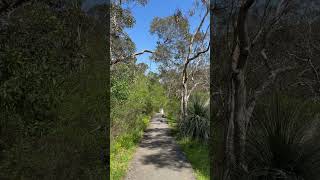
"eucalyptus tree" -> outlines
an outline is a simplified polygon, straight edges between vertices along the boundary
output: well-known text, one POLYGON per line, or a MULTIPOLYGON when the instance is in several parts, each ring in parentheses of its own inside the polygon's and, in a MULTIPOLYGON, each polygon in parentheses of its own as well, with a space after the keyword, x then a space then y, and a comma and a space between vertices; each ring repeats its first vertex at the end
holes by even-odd
POLYGON ((122 63, 126 63, 134 61, 136 56, 140 55, 144 53, 152 53, 152 50, 144 50, 141 52, 135 52, 135 45, 125 30, 127 28, 132 28, 135 23, 135 19, 132 14, 131 10, 130 5, 135 4, 145 6, 148 2, 148 0, 111 0, 110 23, 111 21, 110 30, 110 42, 111 62, 110 60, 111 69, 115 64, 122 63))
POLYGON ((194 32, 190 29, 190 18, 196 14, 194 9, 189 10, 189 15, 183 15, 182 10, 177 10, 174 15, 162 18, 157 17, 152 21, 150 32, 153 34, 157 35, 158 39, 156 50, 153 52, 152 57, 155 61, 160 63, 160 67, 163 71, 179 73, 180 79, 179 88, 181 104, 180 106, 181 112, 181 117, 182 121, 186 117, 188 100, 192 92, 197 86, 201 84, 200 82, 191 82, 196 78, 195 74, 199 73, 198 69, 200 61, 206 59, 204 55, 209 51, 209 44, 208 40, 209 34, 209 27, 204 27, 209 14, 209 5, 207 1, 196 1, 195 5, 205 13, 200 13, 200 20, 196 26, 194 32))

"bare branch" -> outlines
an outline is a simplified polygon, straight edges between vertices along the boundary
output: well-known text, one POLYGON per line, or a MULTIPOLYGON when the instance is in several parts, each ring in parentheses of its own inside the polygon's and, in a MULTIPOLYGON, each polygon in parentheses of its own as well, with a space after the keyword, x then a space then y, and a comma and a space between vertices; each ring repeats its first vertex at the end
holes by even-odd
POLYGON ((115 60, 110 62, 110 65, 113 65, 123 61, 126 59, 131 58, 133 58, 137 56, 141 55, 145 53, 149 53, 153 54, 154 52, 155 51, 147 50, 142 50, 144 51, 134 53, 131 55, 127 57, 121 58, 115 60))
POLYGON ((192 37, 189 45, 187 58, 186 59, 187 62, 188 60, 192 50, 193 44, 195 37, 199 32, 201 28, 202 27, 205 20, 209 13, 209 9, 207 8, 206 12, 201 21, 195 32, 192 37))
POLYGON ((200 56, 200 55, 205 53, 209 50, 210 46, 210 43, 208 46, 204 51, 197 52, 197 54, 190 58, 191 50, 192 52, 194 40, 196 36, 199 32, 203 25, 205 20, 208 15, 210 11, 209 7, 208 7, 205 14, 202 18, 200 23, 197 28, 190 41, 189 47, 188 48, 188 52, 186 57, 184 61, 183 69, 182 74, 183 84, 187 82, 188 77, 187 68, 189 63, 193 60, 200 56))
POLYGON ((154 51, 148 50, 143 50, 143 51, 136 53, 132 54, 131 56, 133 57, 144 54, 145 53, 152 53, 150 54, 154 53, 154 51))
POLYGON ((197 84, 196 82, 190 90, 187 96, 187 100, 191 94, 194 90, 200 83, 201 82, 197 82, 197 84))
POLYGON ((255 106, 256 102, 256 101, 267 88, 272 84, 273 84, 276 79, 278 75, 284 72, 295 69, 297 67, 292 67, 290 66, 273 70, 272 69, 268 62, 269 60, 267 54, 266 56, 265 48, 263 48, 261 52, 261 54, 264 60, 264 63, 267 68, 269 72, 269 76, 268 76, 267 80, 262 83, 261 86, 256 89, 253 96, 249 102, 248 107, 248 113, 250 113, 251 114, 255 106))
POLYGON ((315 77, 320 84, 320 77, 317 69, 314 65, 311 59, 309 58, 303 58, 296 55, 292 53, 287 53, 290 55, 294 57, 299 60, 304 61, 302 62, 308 63, 312 70, 315 76, 315 77))
POLYGON ((187 63, 188 63, 193 60, 199 57, 200 55, 205 53, 209 51, 210 47, 210 43, 209 43, 206 49, 202 51, 197 52, 197 54, 196 54, 192 57, 187 59, 187 63))
POLYGON ((255 106, 256 101, 265 91, 271 84, 273 84, 278 75, 284 72, 295 69, 295 67, 288 66, 288 67, 281 68, 274 70, 271 71, 270 74, 267 79, 260 87, 256 89, 252 98, 249 102, 248 109, 248 113, 252 113, 253 110, 255 106))
POLYGON ((295 54, 291 53, 288 52, 287 54, 294 57, 299 60, 306 62, 310 61, 308 60, 310 59, 302 58, 300 57, 295 54))
MULTIPOLYGON (((280 20, 286 12, 287 8, 288 10, 289 2, 291 0, 281 0, 278 5, 277 8, 277 9, 269 25, 267 25, 267 23, 264 23, 265 25, 264 26, 260 25, 260 27, 258 31, 254 37, 252 41, 250 46, 253 47, 258 41, 261 37, 267 38, 265 37, 269 35, 272 30, 274 25, 276 25, 280 20)), ((260 23, 263 24, 263 21, 264 20, 266 15, 265 13, 270 1, 268 1, 264 11, 265 11, 262 19, 260 23)))

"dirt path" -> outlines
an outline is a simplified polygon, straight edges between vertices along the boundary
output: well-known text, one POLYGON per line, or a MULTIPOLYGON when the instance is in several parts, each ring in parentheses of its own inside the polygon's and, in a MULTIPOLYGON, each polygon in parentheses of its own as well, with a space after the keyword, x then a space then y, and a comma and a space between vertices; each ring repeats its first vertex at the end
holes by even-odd
POLYGON ((161 114, 156 114, 151 120, 149 128, 146 131, 135 154, 133 159, 130 164, 127 176, 126 175, 125 180, 195 180, 191 166, 187 161, 185 156, 177 145, 173 137, 169 135, 170 131, 167 123, 165 118, 161 118, 161 114))

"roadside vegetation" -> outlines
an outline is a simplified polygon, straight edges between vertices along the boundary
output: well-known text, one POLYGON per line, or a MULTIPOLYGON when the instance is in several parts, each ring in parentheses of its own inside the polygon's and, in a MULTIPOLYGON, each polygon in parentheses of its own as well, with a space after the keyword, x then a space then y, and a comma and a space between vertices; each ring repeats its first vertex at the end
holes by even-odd
POLYGON ((101 4, 84 8, 85 0, 0 0, 0 179, 108 179, 109 172, 105 171, 110 167, 111 180, 121 180, 125 175, 130 161, 152 115, 163 108, 175 137, 191 164, 198 180, 209 180, 209 170, 212 179, 244 180, 279 179, 320 180, 320 36, 320 3, 316 0, 240 0, 229 0, 219 1, 193 0, 193 4, 187 9, 177 9, 167 16, 155 17, 150 24, 150 33, 156 40, 155 48, 138 51, 135 44, 126 31, 135 25, 136 20, 132 13, 132 7, 148 5, 149 0, 112 0, 110 4, 101 4), (137 62, 137 56, 150 53, 149 60, 157 63, 158 73, 149 72, 147 64, 137 62), (105 34, 106 10, 111 9, 110 20, 110 33, 105 34), (106 43, 109 39, 111 48, 106 50, 106 43), (110 125, 108 108, 110 102, 110 125), (209 144, 212 155, 209 159, 209 144))
POLYGON ((149 123, 149 121, 154 113, 159 112, 160 108, 166 105, 167 100, 164 89, 160 84, 157 75, 153 73, 145 74, 145 66, 140 66, 133 63, 128 63, 116 67, 112 70, 111 87, 111 116, 110 159, 110 178, 113 180, 119 180, 125 176, 129 163, 142 136, 149 123))
POLYGON ((210 170, 209 152, 209 148, 208 144, 206 144, 198 140, 194 140, 194 139, 187 137, 183 137, 185 138, 178 138, 178 143, 187 156, 187 158, 191 164, 195 174, 197 180, 209 180, 210 178, 209 170, 210 170))
POLYGON ((111 179, 117 180, 124 176, 135 148, 145 127, 142 120, 163 108, 166 115, 179 144, 191 163, 198 180, 209 180, 209 156, 208 151, 209 129, 209 97, 208 93, 209 69, 208 42, 209 38, 208 21, 208 1, 196 0, 187 12, 177 10, 166 17, 155 17, 150 25, 150 33, 157 38, 157 44, 154 50, 145 50, 141 52, 136 52, 135 45, 126 32, 126 28, 130 28, 134 26, 135 19, 127 5, 134 2, 145 6, 149 1, 140 0, 129 2, 115 0, 112 7, 112 19, 116 19, 112 23, 111 44, 112 49, 111 59, 111 130, 111 179), (146 73, 147 65, 142 63, 136 64, 137 56, 145 53, 151 54, 150 60, 158 63, 158 73, 146 73), (190 24, 193 17, 199 19, 194 28, 190 24))
MULTIPOLYGON (((178 124, 177 118, 178 110, 178 105, 175 113, 173 113, 173 110, 169 111, 167 117, 169 125, 172 129, 172 135, 176 138, 177 142, 185 154, 188 160, 191 164, 195 174, 197 180, 210 180, 210 168, 208 136, 207 136, 210 130, 208 125, 209 121, 208 116, 208 104, 206 104, 206 96, 202 94, 196 94, 192 99, 188 109, 188 120, 184 122, 187 124, 178 124)), ((177 100, 175 104, 180 104, 177 100)))
POLYGON ((0 47, 0 179, 106 179, 107 155, 108 138, 106 130, 107 125, 106 116, 106 105, 107 101, 106 92, 108 77, 106 73, 108 66, 105 56, 105 43, 104 39, 103 12, 105 5, 91 6, 87 12, 82 9, 82 2, 77 0, 23 1, 14 0, 0 2, 0 47))
POLYGON ((111 142, 110 157, 110 179, 115 180, 119 180, 123 177, 124 177, 128 167, 130 161, 133 157, 135 150, 136 147, 144 132, 144 129, 148 126, 150 118, 152 117, 149 116, 143 116, 136 119, 139 123, 135 129, 116 138, 111 142))

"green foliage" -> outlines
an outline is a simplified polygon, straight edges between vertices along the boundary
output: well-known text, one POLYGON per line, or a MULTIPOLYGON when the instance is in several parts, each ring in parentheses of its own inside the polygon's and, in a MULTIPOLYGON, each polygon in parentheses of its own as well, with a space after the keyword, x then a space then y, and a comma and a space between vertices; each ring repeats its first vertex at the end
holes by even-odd
POLYGON ((138 65, 131 63, 126 64, 118 64, 114 66, 111 79, 111 144, 110 161, 111 179, 116 180, 120 179, 125 175, 129 162, 133 155, 136 145, 143 134, 143 130, 147 127, 147 123, 150 117, 155 111, 158 112, 161 107, 165 107, 168 100, 165 94, 165 90, 159 82, 159 78, 156 74, 150 73, 147 76, 144 71, 146 69, 138 65))
MULTIPOLYGON (((120 63, 114 64, 111 69, 111 115, 111 151, 110 158, 111 166, 111 179, 121 179, 125 174, 129 161, 133 155, 134 149, 143 132, 146 127, 146 121, 151 114, 166 106, 168 101, 162 84, 160 84, 158 75, 153 73, 146 74, 147 65, 142 63, 136 65, 136 59, 131 57, 135 50, 135 45, 125 31, 125 28, 131 28, 135 22, 130 10, 119 6, 119 1, 113 1, 111 8, 112 13, 111 14, 111 55, 112 61, 116 61, 117 59, 121 59, 120 63)), ((121 3, 127 3, 136 2, 142 5, 146 4, 149 0, 126 0, 121 3)))
MULTIPOLYGON (((180 133, 179 135, 179 130, 176 123, 176 119, 179 117, 175 118, 171 115, 168 115, 167 118, 169 125, 172 129, 171 130, 171 134, 175 136, 178 144, 179 144, 183 151, 185 153, 188 160, 191 164, 195 174, 197 180, 206 180, 210 179, 209 168, 210 170, 209 151, 209 146, 208 144, 201 141, 195 140, 190 137, 182 137, 180 133)), ((167 104, 175 104, 179 105, 179 101, 173 102, 169 101, 171 102, 167 104)), ((177 111, 176 110, 174 115, 178 115, 177 111)), ((177 110, 180 109, 178 105, 177 110)))
POLYGON ((129 67, 123 64, 119 64, 119 66, 121 66, 116 68, 118 69, 112 72, 111 81, 111 107, 115 106, 116 104, 120 104, 128 99, 130 89, 129 84, 130 86, 130 81, 133 75, 132 74, 130 71, 129 67), (123 72, 128 72, 126 73, 121 73, 123 72))
POLYGON ((150 117, 149 116, 146 116, 142 117, 137 118, 139 123, 138 123, 135 128, 128 133, 121 135, 115 139, 114 140, 111 144, 110 159, 110 179, 115 180, 120 180, 125 174, 129 164, 129 162, 132 158, 135 151, 134 151, 138 142, 142 136, 144 131, 143 131, 147 126, 149 122, 150 117))
MULTIPOLYGON (((71 70, 77 66, 80 54, 75 50, 80 48, 77 43, 71 39, 75 37, 68 36, 65 30, 67 27, 46 5, 39 3, 33 6, 29 6, 22 10, 17 15, 12 17, 9 24, 4 31, 5 36, 1 36, 1 43, 3 47, 0 54, 1 58, 0 66, 1 76, 0 94, 1 108, 4 112, 2 113, 10 115, 15 113, 16 118, 24 119, 24 124, 28 130, 36 124, 42 124, 45 119, 48 121, 54 117, 50 109, 55 106, 61 97, 61 93, 56 90, 60 85, 59 80, 65 76, 68 72, 66 70, 71 70), (70 41, 68 45, 64 42, 70 41), (37 8, 37 11, 32 10, 37 8)), ((36 132, 39 134, 44 132, 36 132)))
POLYGON ((105 102, 106 78, 105 70, 108 63, 100 61, 104 55, 104 45, 100 23, 83 12, 75 1, 44 2, 36 1, 14 11, 8 19, 8 24, 1 25, 0 74, 0 179, 106 179, 105 165, 103 161, 107 144, 105 128, 107 124, 104 120, 106 116, 105 102), (76 31, 80 28, 81 35, 76 31))
POLYGON ((246 177, 250 176, 253 179, 273 179, 277 177, 285 179, 302 179, 315 180, 320 178, 319 174, 320 160, 320 146, 319 139, 320 135, 318 129, 320 124, 319 121, 319 104, 315 104, 310 102, 304 102, 298 99, 294 99, 287 97, 278 95, 270 100, 267 100, 265 104, 261 104, 257 106, 256 112, 248 133, 248 143, 246 159, 247 159, 249 167, 249 175, 245 175, 246 177))
POLYGON ((210 179, 209 168, 210 170, 209 157, 209 149, 208 145, 192 139, 187 137, 188 138, 184 138, 178 139, 178 143, 182 149, 186 154, 187 158, 190 162, 195 173, 197 180, 208 180, 210 179))
POLYGON ((161 108, 165 108, 168 102, 169 102, 168 98, 165 93, 165 89, 162 84, 159 83, 159 78, 157 77, 152 77, 152 74, 149 74, 148 77, 149 77, 151 82, 149 86, 150 96, 150 102, 153 106, 155 111, 157 111, 161 108))
POLYGON ((111 179, 115 180, 120 179, 125 175, 129 162, 133 155, 136 145, 143 134, 143 130, 146 128, 151 114, 158 110, 165 105, 167 100, 163 88, 159 82, 157 77, 151 75, 147 76, 142 72, 135 72, 135 74, 131 74, 131 70, 135 66, 125 65, 126 64, 116 67, 115 72, 112 77, 111 97, 111 146, 110 161, 111 179), (118 76, 120 71, 122 76, 118 76))
POLYGON ((165 108, 164 109, 165 114, 168 116, 168 119, 174 119, 172 120, 179 119, 180 103, 179 99, 174 97, 170 97, 170 99, 167 103, 165 108))
POLYGON ((186 119, 184 120, 179 121, 179 125, 180 133, 184 136, 188 136, 196 139, 200 139, 206 141, 208 141, 209 137, 210 126, 209 117, 209 109, 208 105, 204 104, 206 103, 206 99, 202 96, 195 94, 196 95, 192 96, 190 101, 188 105, 188 111, 186 119))
POLYGON ((187 52, 188 44, 191 36, 189 32, 189 23, 187 18, 182 16, 181 14, 177 14, 163 18, 158 17, 154 18, 151 24, 150 29, 151 34, 157 35, 160 41, 157 43, 157 47, 155 53, 153 53, 152 58, 157 61, 162 63, 163 67, 173 67, 181 64, 184 57, 187 52), (174 59, 176 61, 171 61, 174 59))
POLYGON ((182 38, 179 40, 183 40, 183 38, 187 38, 189 34, 189 24, 188 19, 184 17, 180 14, 176 14, 178 15, 169 16, 165 18, 160 18, 158 17, 154 18, 154 19, 151 25, 150 32, 157 35, 160 39, 165 39, 167 38, 171 40, 171 39, 182 38))
POLYGON ((157 76, 149 74, 150 75, 145 75, 143 71, 135 71, 136 65, 132 64, 121 64, 115 67, 112 73, 111 82, 111 134, 113 138, 122 133, 126 132, 133 127, 135 127, 136 122, 138 118, 141 114, 148 115, 158 110, 166 105, 167 99, 164 88, 162 86, 159 82, 159 78, 157 76))
MULTIPOLYGON (((123 57, 130 57, 130 55, 134 53, 135 49, 135 45, 134 43, 129 36, 125 31, 125 28, 132 28, 135 23, 135 20, 130 10, 122 8, 121 6, 114 3, 113 2, 111 6, 111 11, 110 13, 111 17, 110 26, 111 26, 110 31, 110 36, 111 54, 111 58, 112 60, 117 59, 123 57)), ((128 58, 126 59, 125 59, 127 63, 134 60, 132 58, 128 58)))

